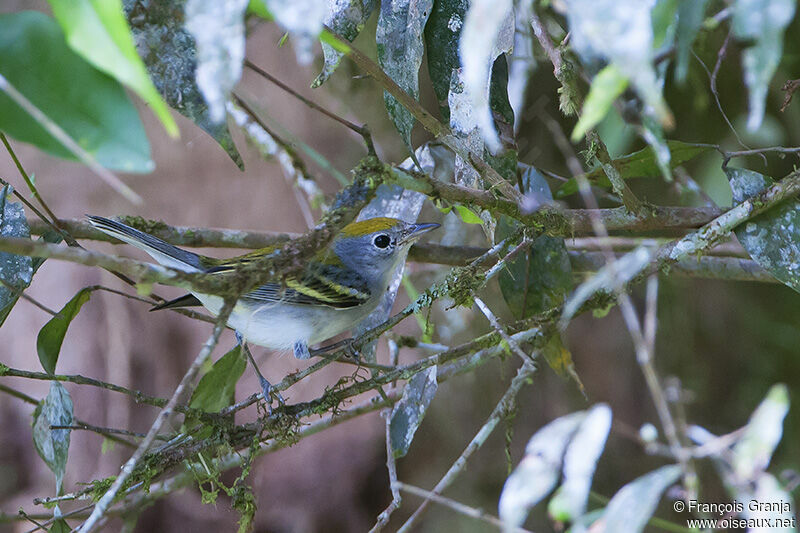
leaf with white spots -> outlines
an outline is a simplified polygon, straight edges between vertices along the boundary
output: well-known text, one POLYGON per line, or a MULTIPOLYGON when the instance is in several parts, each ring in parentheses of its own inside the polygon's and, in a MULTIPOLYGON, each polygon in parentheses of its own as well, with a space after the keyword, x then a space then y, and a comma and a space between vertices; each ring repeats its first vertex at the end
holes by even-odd
POLYGON ((605 523, 604 531, 611 532, 624 531, 628 533, 640 533, 654 513, 664 491, 679 479, 682 470, 676 465, 667 465, 638 478, 622 487, 612 498, 606 508, 603 519, 605 523))
POLYGON ((309 65, 313 59, 313 48, 322 30, 328 11, 327 3, 322 0, 264 0, 269 12, 280 26, 290 33, 298 62, 303 65, 309 65))
POLYGON ((160 3, 144 3, 137 0, 122 0, 137 50, 144 62, 151 80, 168 105, 192 121, 207 133, 220 145, 239 168, 244 170, 244 165, 225 121, 219 122, 212 120, 209 108, 197 84, 195 75, 198 61, 194 39, 184 25, 183 0, 176 1, 174 8, 167 8, 160 3))
POLYGON ((747 502, 741 517, 753 521, 757 526, 748 529, 748 533, 797 533, 796 525, 796 517, 793 511, 795 507, 792 495, 775 477, 768 473, 762 473, 753 484, 748 484, 748 491, 740 491, 735 494, 735 500, 742 502, 747 502), (757 502, 759 505, 754 505, 749 502, 757 502))
POLYGON ((495 154, 501 147, 500 139, 495 129, 489 102, 492 67, 501 53, 511 52, 514 42, 514 19, 513 2, 509 0, 475 0, 471 4, 466 15, 460 39, 459 50, 463 72, 464 87, 472 105, 476 122, 490 151, 495 154))
MULTIPOLYGON (((18 299, 21 292, 29 286, 34 270, 32 258, 0 251, 0 301, 0 325, 4 321, 11 309, 18 299)), ((30 232, 23 208, 21 204, 10 201, 11 188, 7 186, 0 189, 0 237, 30 238, 30 232)))
POLYGON ((576 431, 565 453, 563 473, 564 481, 551 499, 548 505, 548 512, 553 519, 560 522, 574 521, 581 517, 585 512, 591 485, 597 462, 605 446, 611 425, 612 413, 609 407, 604 404, 599 404, 590 409, 576 431))
POLYGON ((586 418, 586 412, 580 411, 554 420, 536 432, 527 444, 524 457, 505 482, 498 505, 500 518, 506 523, 503 531, 514 531, 513 526, 521 526, 525 521, 531 508, 551 492, 559 481, 563 458, 568 445, 579 425, 586 418))
POLYGON ((608 61, 615 65, 621 73, 629 78, 634 88, 646 105, 650 106, 658 120, 665 125, 672 125, 673 118, 662 96, 662 89, 653 66, 653 55, 654 37, 651 16, 654 0, 566 0, 566 14, 573 46, 585 64, 592 64, 599 59, 608 61))
POLYGON ((771 387, 767 395, 751 416, 742 436, 733 448, 732 467, 737 479, 737 484, 745 485, 758 477, 768 466, 774 451, 781 439, 783 432, 783 423, 789 409, 789 397, 788 388, 783 384, 778 384, 771 387))
POLYGON ((404 388, 402 397, 392 410, 389 433, 391 446, 394 457, 397 458, 405 456, 413 440, 415 434, 424 417, 426 412, 436 393, 438 387, 437 378, 437 367, 433 366, 414 375, 404 388))
POLYGON ((197 56, 196 82, 208 105, 211 120, 216 123, 222 123, 226 116, 226 104, 230 92, 240 79, 245 50, 244 16, 249 0, 228 0, 224 2, 207 2, 203 0, 188 0, 186 4, 186 27, 195 39, 197 56))
MULTIPOLYGON (((394 82, 414 99, 419 98, 419 82, 418 77, 424 49, 423 32, 433 7, 433 0, 394 0, 382 2, 376 32, 377 52, 379 65, 394 82)), ((384 101, 388 113, 406 145, 411 150, 411 134, 415 121, 414 116, 392 96, 384 90, 384 101)))
MULTIPOLYGON (((800 201, 792 199, 773 207, 768 211, 749 220, 735 229, 735 234, 744 248, 753 259, 774 277, 800 293, 800 201)), ((750 170, 727 167, 726 172, 732 189, 734 202, 738 204, 747 199, 758 194, 774 184, 772 178, 750 170)))
POLYGON ((453 77, 453 72, 461 66, 458 53, 459 41, 469 3, 469 0, 437 0, 434 4, 433 9, 425 29, 425 38, 428 70, 443 119, 448 120, 450 116, 449 99, 453 77))
MULTIPOLYGON (((464 144, 471 153, 479 154, 483 152, 484 142, 479 130, 477 118, 470 96, 465 89, 462 69, 458 68, 453 71, 447 100, 448 104, 450 127, 454 134, 464 140, 464 144)), ((464 160, 456 154, 455 159, 455 170, 454 179, 455 183, 471 188, 478 188, 480 176, 470 163, 464 160)))
POLYGON ((48 466, 55 473, 57 493, 61 492, 62 482, 67 460, 71 429, 51 429, 51 426, 69 426, 73 424, 73 403, 67 390, 59 382, 51 381, 49 395, 38 406, 34 412, 33 433, 33 438, 35 449, 48 466))
POLYGON ((794 17, 796 6, 796 0, 735 0, 733 7, 733 16, 732 29, 735 37, 744 41, 753 41, 753 45, 746 48, 742 53, 742 62, 744 73, 744 79, 749 91, 749 112, 747 124, 748 130, 755 131, 762 125, 769 83, 778 66, 782 55, 784 31, 794 17))
MULTIPOLYGON (((377 4, 377 0, 328 0, 328 13, 324 22, 334 32, 351 42, 358 36, 377 4)), ((344 54, 323 41, 322 46, 324 61, 323 67, 321 72, 312 84, 312 88, 318 87, 330 77, 338 66, 344 54)))
POLYGON ((532 33, 530 21, 534 2, 518 1, 515 7, 515 28, 513 49, 509 61, 510 65, 507 88, 508 98, 516 119, 514 127, 516 133, 519 129, 525 102, 525 94, 532 74, 536 67, 536 61, 534 57, 532 33))

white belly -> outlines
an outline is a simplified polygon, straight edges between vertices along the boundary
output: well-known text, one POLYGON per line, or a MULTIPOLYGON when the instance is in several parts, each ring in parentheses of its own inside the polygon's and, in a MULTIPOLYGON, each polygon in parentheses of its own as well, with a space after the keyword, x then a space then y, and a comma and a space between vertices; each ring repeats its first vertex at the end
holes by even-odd
MULTIPOLYGON (((268 303, 258 306, 237 304, 228 321, 228 325, 240 333, 246 342, 274 349, 291 349, 296 342, 303 342, 309 345, 313 345, 335 336, 349 329, 369 314, 377 306, 377 298, 374 306, 369 302, 356 308, 338 309, 323 307, 317 308, 308 306, 283 303, 268 303)), ((222 297, 193 293, 213 315, 217 315, 223 306, 222 297)))

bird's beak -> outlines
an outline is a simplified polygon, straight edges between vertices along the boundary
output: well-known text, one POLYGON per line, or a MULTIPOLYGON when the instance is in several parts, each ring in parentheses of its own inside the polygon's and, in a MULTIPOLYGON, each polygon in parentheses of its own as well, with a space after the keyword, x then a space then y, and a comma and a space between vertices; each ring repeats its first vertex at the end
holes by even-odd
POLYGON ((426 233, 441 226, 437 223, 421 223, 419 224, 415 224, 409 225, 407 232, 400 240, 400 245, 413 242, 426 233))

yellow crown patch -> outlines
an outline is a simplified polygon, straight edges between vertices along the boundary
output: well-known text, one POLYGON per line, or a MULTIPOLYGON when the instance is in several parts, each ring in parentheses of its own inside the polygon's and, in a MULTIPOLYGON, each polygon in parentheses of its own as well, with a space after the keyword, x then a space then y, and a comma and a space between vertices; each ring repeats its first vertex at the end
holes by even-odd
POLYGON ((395 218, 381 217, 377 217, 357 222, 353 222, 344 227, 341 234, 347 237, 356 237, 361 236, 379 231, 392 229, 403 222, 395 218))

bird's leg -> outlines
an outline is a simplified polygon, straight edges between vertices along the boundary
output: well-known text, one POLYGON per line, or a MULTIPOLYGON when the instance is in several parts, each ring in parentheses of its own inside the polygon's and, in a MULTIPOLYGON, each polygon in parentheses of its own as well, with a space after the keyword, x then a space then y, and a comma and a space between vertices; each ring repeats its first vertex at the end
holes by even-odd
POLYGON ((302 341, 298 341, 294 343, 293 350, 294 354, 297 359, 309 359, 311 356, 307 343, 302 341))
MULTIPOLYGON (((257 365, 251 352, 243 337, 239 331, 236 331, 235 334, 237 341, 242 348, 258 376, 263 396, 267 406, 269 416, 272 414, 272 394, 273 396, 272 385, 264 377, 257 365)), ((285 404, 284 400, 279 392, 275 391, 275 396, 281 406, 285 404)))

